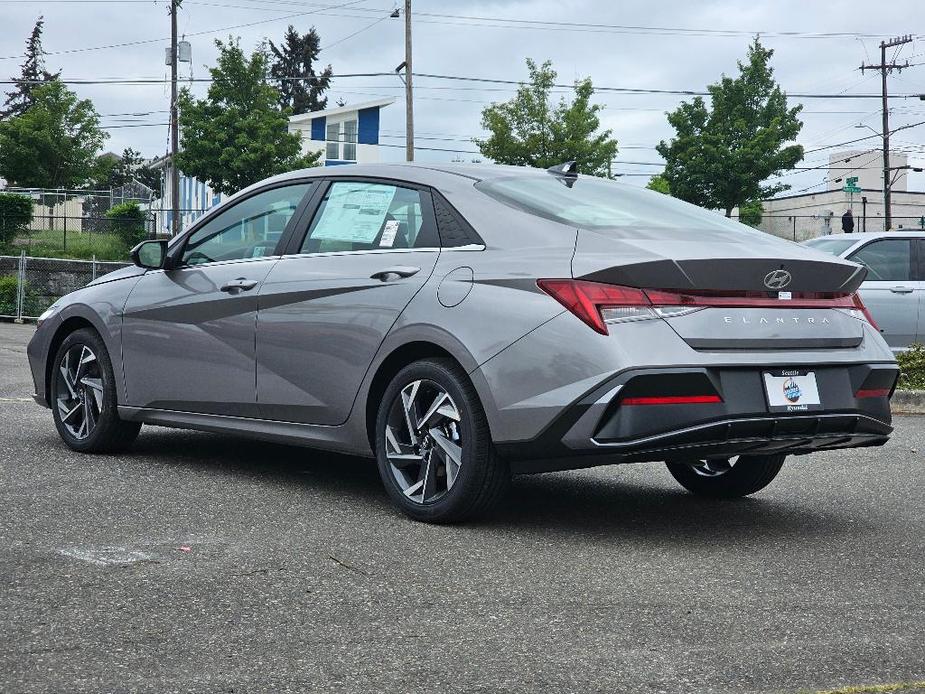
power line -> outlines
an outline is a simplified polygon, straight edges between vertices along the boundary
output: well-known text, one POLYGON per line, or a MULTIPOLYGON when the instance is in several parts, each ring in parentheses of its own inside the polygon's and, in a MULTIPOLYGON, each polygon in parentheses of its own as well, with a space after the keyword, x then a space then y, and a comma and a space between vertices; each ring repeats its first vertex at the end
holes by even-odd
MULTIPOLYGON (((225 32, 238 29, 251 27, 272 22, 296 18, 319 13, 326 9, 337 9, 356 4, 365 0, 350 0, 349 2, 324 7, 318 10, 313 10, 291 14, 273 18, 190 33, 185 36, 193 37, 225 32)), ((90 47, 44 52, 46 56, 62 55, 101 50, 164 42, 169 41, 170 37, 149 39, 124 42, 90 47)), ((0 60, 12 60, 24 58, 24 55, 0 57, 0 60)))

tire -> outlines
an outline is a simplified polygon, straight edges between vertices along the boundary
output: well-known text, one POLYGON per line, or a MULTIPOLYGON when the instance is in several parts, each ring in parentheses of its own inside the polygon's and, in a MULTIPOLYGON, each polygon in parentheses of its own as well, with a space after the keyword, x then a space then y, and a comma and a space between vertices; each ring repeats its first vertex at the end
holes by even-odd
POLYGON ((434 358, 416 362, 402 369, 391 381, 380 403, 376 420, 375 447, 379 472, 388 495, 398 508, 415 520, 434 523, 452 523, 484 515, 500 501, 510 485, 509 465, 496 455, 484 411, 473 386, 464 371, 452 359, 434 358))
POLYGON ((777 476, 785 460, 786 455, 750 456, 738 456, 735 462, 711 460, 687 462, 666 462, 669 471, 676 481, 692 493, 702 496, 716 498, 736 498, 746 496, 759 491, 768 485, 777 476))
POLYGON ((76 451, 87 453, 113 452, 125 449, 136 439, 142 423, 122 421, 118 415, 115 378, 110 358, 102 338, 93 329, 80 329, 68 335, 61 344, 55 356, 50 376, 50 404, 58 433, 67 446, 76 451))

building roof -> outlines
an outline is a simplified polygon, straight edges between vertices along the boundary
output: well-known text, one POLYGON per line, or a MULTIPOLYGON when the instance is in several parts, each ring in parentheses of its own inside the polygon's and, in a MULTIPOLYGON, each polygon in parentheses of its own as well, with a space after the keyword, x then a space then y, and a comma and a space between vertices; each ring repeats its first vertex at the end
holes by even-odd
POLYGON ((328 117, 365 109, 370 108, 379 108, 390 105, 395 102, 395 98, 382 98, 380 99, 315 111, 308 112, 303 114, 294 115, 289 118, 289 122, 293 124, 306 123, 321 117, 328 117))

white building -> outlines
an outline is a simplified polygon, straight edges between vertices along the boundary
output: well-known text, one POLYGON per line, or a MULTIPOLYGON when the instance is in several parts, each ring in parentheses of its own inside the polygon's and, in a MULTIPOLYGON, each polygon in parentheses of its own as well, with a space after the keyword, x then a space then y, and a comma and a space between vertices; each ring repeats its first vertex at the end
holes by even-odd
MULTIPOLYGON (((302 153, 321 152, 321 165, 328 166, 358 163, 374 163, 379 161, 379 109, 394 103, 395 99, 386 98, 367 102, 306 113, 290 117, 288 132, 302 135, 302 153)), ((184 229, 226 197, 212 190, 208 184, 179 172, 180 228, 184 229)), ((171 182, 169 174, 169 155, 154 161, 149 167, 162 173, 162 197, 152 202, 151 207, 155 214, 157 232, 163 234, 170 234, 173 215, 171 208, 171 182)))
POLYGON ((375 163, 379 161, 379 146, 380 110, 395 102, 395 98, 385 98, 357 104, 342 106, 297 115, 290 117, 289 132, 299 132, 302 136, 303 153, 320 152, 322 165, 327 166, 360 163, 375 163))
MULTIPOLYGON (((825 191, 780 196, 763 201, 763 214, 759 228, 780 237, 800 241, 824 235, 842 233, 841 217, 847 210, 851 209, 855 222, 854 233, 884 231, 884 215, 882 151, 868 151, 843 151, 831 155, 825 191), (857 177, 858 194, 843 191, 848 178, 857 177)), ((892 229, 922 229, 921 221, 925 211, 925 192, 908 190, 908 170, 895 170, 890 184, 892 229)), ((908 167, 908 157, 900 152, 891 152, 891 167, 908 167)))

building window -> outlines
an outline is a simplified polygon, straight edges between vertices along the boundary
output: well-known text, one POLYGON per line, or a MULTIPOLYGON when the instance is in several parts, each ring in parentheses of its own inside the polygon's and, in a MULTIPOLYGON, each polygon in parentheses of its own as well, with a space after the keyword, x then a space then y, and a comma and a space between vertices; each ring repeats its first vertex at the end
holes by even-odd
POLYGON ((343 160, 356 161, 357 126, 357 120, 344 121, 343 154, 343 160))
POLYGON ((327 127, 326 137, 327 141, 326 150, 326 159, 339 159, 340 139, 340 123, 329 123, 327 127))
POLYGON ((356 120, 349 120, 336 123, 329 123, 326 128, 326 159, 333 160, 356 161, 356 149, 358 124, 356 120))

